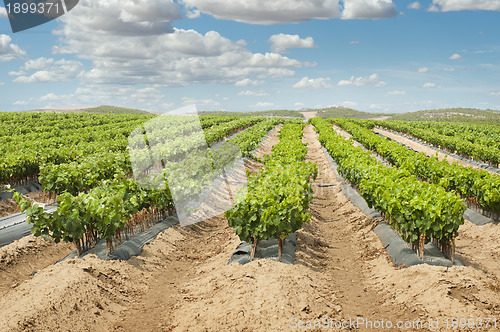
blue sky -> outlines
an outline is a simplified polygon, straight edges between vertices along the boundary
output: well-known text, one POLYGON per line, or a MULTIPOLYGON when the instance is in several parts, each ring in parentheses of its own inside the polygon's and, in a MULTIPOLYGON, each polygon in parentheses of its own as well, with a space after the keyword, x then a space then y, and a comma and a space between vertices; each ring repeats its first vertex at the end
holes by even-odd
POLYGON ((75 107, 108 104, 160 112, 194 104, 200 110, 253 111, 257 110, 315 108, 341 105, 370 112, 402 112, 449 107, 468 107, 500 109, 500 0, 436 0, 414 1, 366 0, 276 0, 272 2, 261 0, 81 0, 73 10, 56 20, 35 28, 13 34, 4 8, 0 8, 0 110, 10 111, 49 107, 75 107))

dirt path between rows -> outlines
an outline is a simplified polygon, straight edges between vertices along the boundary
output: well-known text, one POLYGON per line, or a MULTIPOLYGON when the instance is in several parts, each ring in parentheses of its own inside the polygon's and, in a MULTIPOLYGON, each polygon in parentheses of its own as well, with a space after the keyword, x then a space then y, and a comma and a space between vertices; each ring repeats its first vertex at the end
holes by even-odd
MULTIPOLYGON (((480 169, 484 170, 483 168, 477 166, 464 161, 453 157, 424 145, 402 136, 380 128, 374 128, 373 131, 374 133, 378 133, 383 135, 418 152, 422 152, 429 156, 435 156, 437 151, 438 159, 441 161, 445 159, 451 164, 455 162, 462 166, 466 167, 470 167, 476 169, 480 169)), ((499 174, 489 170, 485 170, 492 174, 499 174)))
MULTIPOLYGON (((381 269, 393 270, 394 266, 375 233, 370 231, 371 221, 341 193, 340 182, 334 174, 322 150, 316 134, 311 126, 307 126, 305 130, 304 141, 308 143, 308 149, 307 160, 316 163, 319 171, 316 183, 333 185, 329 187, 313 186, 315 199, 311 202, 310 207, 313 217, 312 222, 304 226, 304 230, 300 234, 314 232, 322 246, 321 255, 323 262, 318 262, 333 281, 329 288, 338 295, 338 303, 342 309, 345 319, 361 317, 373 321, 384 319, 394 322, 401 320, 408 321, 417 319, 423 316, 422 312, 415 308, 409 308, 405 310, 399 306, 388 302, 384 295, 369 283, 371 269, 368 262, 378 257, 382 258, 377 263, 381 269)), ((311 257, 304 257, 302 253, 311 251, 311 240, 301 248, 297 264, 310 265, 311 257)))
MULTIPOLYGON (((16 288, 25 281, 32 278, 37 272, 53 264, 70 253, 74 249, 72 244, 62 243, 57 244, 53 241, 45 241, 41 238, 35 238, 32 234, 0 248, 0 297, 4 296, 11 290, 16 288)), ((9 215, 20 212, 17 204, 14 199, 0 200, 0 217, 9 215)), ((42 191, 30 192, 24 196, 32 200, 43 203, 52 202, 42 191)))
POLYGON ((307 112, 300 112, 303 116, 304 114, 304 122, 307 122, 308 120, 317 116, 317 111, 309 111, 307 112))

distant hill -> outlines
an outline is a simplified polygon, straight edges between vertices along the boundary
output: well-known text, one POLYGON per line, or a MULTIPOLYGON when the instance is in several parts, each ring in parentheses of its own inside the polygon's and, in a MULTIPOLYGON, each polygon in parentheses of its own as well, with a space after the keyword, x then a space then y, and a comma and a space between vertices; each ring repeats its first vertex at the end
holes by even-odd
POLYGON ((391 119, 394 120, 417 121, 432 121, 455 122, 483 122, 500 124, 500 111, 492 110, 483 110, 471 108, 451 108, 447 109, 428 110, 406 113, 396 114, 392 115, 391 119))
POLYGON ((236 116, 263 116, 274 117, 272 116, 281 117, 299 117, 303 118, 304 117, 299 111, 291 110, 267 110, 269 111, 264 111, 242 112, 237 112, 215 111, 202 111, 197 114, 202 115, 215 115, 236 116))
POLYGON ((388 120, 419 121, 466 122, 487 123, 500 124, 500 111, 492 110, 484 110, 469 108, 456 108, 428 110, 413 112, 392 114, 388 113, 369 113, 343 107, 334 107, 326 109, 318 110, 318 116, 325 118, 344 118, 365 119, 388 120))
POLYGON ((147 111, 129 108, 105 105, 102 105, 97 107, 89 108, 83 110, 84 112, 93 113, 103 113, 122 114, 153 114, 147 111))
POLYGON ((123 114, 153 114, 146 111, 136 109, 105 105, 94 107, 82 107, 60 108, 47 108, 37 109, 25 111, 26 112, 46 112, 51 113, 49 112, 62 113, 100 113, 123 114))
POLYGON ((332 107, 328 108, 319 110, 317 115, 323 118, 339 118, 370 119, 386 119, 392 116, 394 114, 384 113, 372 113, 364 112, 349 108, 345 107, 332 107))

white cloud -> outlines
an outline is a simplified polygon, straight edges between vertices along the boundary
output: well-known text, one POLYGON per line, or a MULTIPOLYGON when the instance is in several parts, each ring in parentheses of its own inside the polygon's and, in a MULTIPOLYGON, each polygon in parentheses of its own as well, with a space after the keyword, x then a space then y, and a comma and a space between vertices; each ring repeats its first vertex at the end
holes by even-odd
POLYGON ((440 10, 437 6, 433 5, 430 5, 428 9, 426 10, 429 12, 439 12, 440 10))
POLYGON ((360 42, 356 40, 352 40, 354 41, 350 41, 349 44, 354 45, 355 44, 359 44, 360 42))
POLYGON ((444 70, 442 71, 452 72, 456 71, 456 69, 452 67, 446 67, 442 69, 444 70))
POLYGON ((310 0, 306 1, 300 0, 277 0, 273 1, 259 0, 235 0, 231 1, 223 0, 184 0, 183 2, 187 8, 196 8, 202 12, 213 16, 218 19, 231 20, 253 24, 261 24, 266 25, 288 23, 296 23, 306 21, 313 19, 327 19, 339 16, 339 9, 338 0, 310 0))
POLYGON ((5 82, 0 82, 0 86, 6 85, 5 84, 5 82))
POLYGON ((74 93, 57 95, 52 92, 40 98, 39 101, 50 101, 53 106, 63 106, 68 107, 72 106, 93 105, 107 104, 122 105, 127 105, 127 107, 134 107, 140 109, 160 111, 165 97, 160 91, 152 87, 109 86, 101 85, 88 85, 77 88, 74 93))
POLYGON ((59 99, 59 97, 53 93, 50 93, 46 95, 39 98, 40 101, 54 101, 59 99))
POLYGON ((268 102, 259 102, 255 105, 253 106, 256 107, 269 107, 274 106, 274 103, 268 102))
POLYGON ((304 105, 305 107, 305 104, 301 102, 297 102, 293 105, 296 107, 301 107, 301 109, 304 105))
POLYGON ((242 91, 238 93, 238 96, 268 96, 269 94, 265 92, 261 91, 262 92, 257 92, 249 90, 245 91, 242 91))
POLYGON ((345 101, 341 103, 341 106, 348 107, 348 108, 352 108, 358 106, 358 103, 357 102, 349 101, 345 101))
POLYGON ((428 82, 424 84, 423 87, 424 88, 434 88, 437 86, 435 85, 437 84, 428 82))
POLYGON ((0 19, 4 18, 8 18, 7 12, 5 8, 0 6, 0 19))
POLYGON ((0 34, 0 62, 5 62, 13 60, 16 58, 26 55, 26 52, 16 45, 11 43, 12 40, 10 36, 4 34, 0 34))
POLYGON ((375 73, 371 75, 366 77, 359 77, 351 76, 349 80, 341 80, 336 84, 339 86, 362 86, 371 85, 379 87, 385 86, 387 84, 384 82, 379 80, 378 74, 375 73))
POLYGON ((28 102, 23 100, 20 100, 16 101, 12 104, 17 105, 24 105, 28 104, 28 102))
POLYGON ((500 0, 433 0, 432 5, 434 7, 439 11, 444 11, 442 12, 450 11, 473 10, 481 10, 500 11, 500 0))
MULTIPOLYGON (((132 6, 133 0, 123 0, 119 6, 109 6, 117 0, 89 0, 81 3, 69 13, 61 17, 62 27, 55 31, 61 43, 53 48, 54 54, 77 54, 79 58, 91 61, 92 68, 82 75, 82 80, 87 83, 114 84, 156 84, 164 86, 183 86, 196 83, 232 84, 245 78, 252 79, 278 78, 295 75, 294 69, 304 65, 299 61, 274 53, 253 53, 248 50, 244 41, 231 41, 213 30, 201 35, 198 31, 181 29, 161 30, 171 33, 157 33, 155 26, 149 26, 155 22, 144 21, 140 13, 133 15, 122 15, 121 5, 132 6), (126 34, 126 29, 133 29, 127 26, 123 31, 109 25, 109 17, 126 17, 132 27, 137 23, 145 28, 134 34, 126 34), (93 9, 102 7, 106 9, 106 15, 93 9)), ((155 5, 165 0, 153 0, 151 6, 155 5)), ((177 16, 173 14, 165 17, 170 21, 177 16)), ((171 6, 175 10, 170 0, 167 0, 167 7, 171 6)))
POLYGON ((342 14, 342 19, 374 19, 385 18, 395 16, 398 14, 396 7, 391 0, 344 0, 344 8, 342 14))
POLYGON ((496 96, 500 97, 500 91, 496 91, 498 92, 492 92, 491 91, 490 96, 493 96, 498 97, 496 96))
POLYGON ((258 86, 264 84, 264 81, 255 81, 248 78, 246 78, 235 82, 235 86, 240 87, 254 86, 258 86))
POLYGON ((406 95, 406 91, 396 90, 392 91, 390 91, 385 94, 387 95, 406 95))
POLYGON ((139 35, 155 35, 173 32, 172 22, 181 18, 180 9, 179 5, 172 0, 89 0, 85 1, 80 1, 78 5, 69 13, 60 18, 67 23, 71 21, 71 25, 66 25, 66 27, 81 33, 79 39, 86 39, 85 32, 92 29, 97 36, 102 35, 110 34, 126 36, 139 35))
POLYGON ((430 69, 426 67, 422 67, 418 69, 418 72, 421 73, 427 73, 429 70, 430 69))
POLYGON ((281 34, 272 35, 269 39, 269 43, 271 43, 271 51, 278 53, 284 53, 289 48, 314 48, 315 44, 312 37, 307 37, 303 39, 298 35, 292 35, 280 33, 281 34))
POLYGON ((292 86, 293 88, 314 89, 326 89, 331 88, 330 79, 331 78, 313 78, 309 79, 308 77, 303 77, 300 81, 296 83, 292 86))
POLYGON ((185 105, 196 105, 197 107, 198 108, 203 109, 206 107, 219 107, 221 106, 220 102, 217 101, 212 99, 199 99, 188 97, 182 97, 182 103, 185 105))
POLYGON ((410 2, 412 3, 408 4, 407 8, 412 9, 418 10, 421 9, 421 5, 419 1, 414 1, 416 2, 410 2))
POLYGON ((457 60, 462 58, 462 56, 460 54, 456 53, 453 54, 448 58, 452 60, 457 60))
POLYGON ((186 12, 186 16, 187 18, 192 19, 200 17, 201 14, 199 10, 195 9, 194 10, 188 11, 186 12))
POLYGON ((21 68, 19 72, 11 72, 10 75, 17 76, 13 81, 17 83, 55 82, 69 81, 70 80, 79 77, 83 72, 83 64, 74 60, 68 60, 62 59, 57 61, 51 58, 46 58, 42 57, 32 60, 28 60, 21 68), (26 75, 26 71, 35 71, 30 75, 26 75))

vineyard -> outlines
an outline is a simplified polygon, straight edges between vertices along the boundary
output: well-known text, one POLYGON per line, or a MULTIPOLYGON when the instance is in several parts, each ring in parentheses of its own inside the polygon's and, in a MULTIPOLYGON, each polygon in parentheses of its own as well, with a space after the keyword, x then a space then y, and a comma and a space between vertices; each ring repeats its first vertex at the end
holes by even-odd
POLYGON ((355 110, 340 108, 320 112, 272 111, 243 114, 211 112, 198 116, 138 114, 80 113, 0 113, 0 192, 13 196, 0 202, 7 213, 0 221, 0 236, 14 227, 9 217, 24 218, 32 234, 0 248, 0 307, 4 317, 0 322, 0 330, 133 330, 170 331, 238 330, 290 330, 291 321, 334 323, 351 320, 428 321, 432 319, 489 318, 487 331, 500 328, 500 250, 498 221, 500 214, 500 175, 494 171, 500 160, 500 127, 479 123, 378 120, 363 120, 368 117, 355 110), (127 247, 140 235, 172 218, 177 222, 141 245, 142 252, 128 260, 103 260, 87 252, 102 245, 107 255, 127 247), (391 236, 405 245, 396 256, 374 230, 383 223, 391 227, 391 236), (291 233, 296 236, 294 264, 281 263, 284 243, 291 233), (252 247, 248 264, 228 263, 243 241, 252 247), (461 165, 423 152, 427 146, 464 157, 461 165), (261 242, 273 239, 277 242, 276 256, 268 249, 263 260, 254 258, 261 242), (379 134, 378 129, 415 140, 413 148, 379 134), (415 254, 420 263, 408 267, 400 258, 415 254), (200 223, 182 223, 198 213, 205 216, 200 223), (34 184, 43 187, 43 191, 25 193, 34 184), (370 217, 363 211, 365 205, 379 217, 370 217), (246 180, 235 180, 230 174, 243 174, 246 180), (485 170, 466 162, 481 161, 485 170), (470 215, 483 221, 480 227, 470 215), (74 250, 73 257, 61 261, 74 250))

